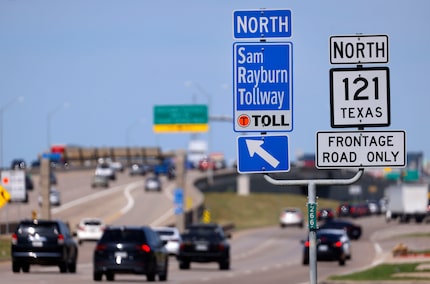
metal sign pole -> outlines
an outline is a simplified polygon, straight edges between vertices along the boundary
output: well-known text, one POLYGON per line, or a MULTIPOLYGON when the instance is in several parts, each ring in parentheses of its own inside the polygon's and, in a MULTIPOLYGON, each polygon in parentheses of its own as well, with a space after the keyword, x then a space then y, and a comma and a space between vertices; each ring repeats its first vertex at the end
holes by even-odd
POLYGON ((310 284, 317 284, 317 261, 316 238, 317 225, 316 220, 316 185, 345 185, 352 184, 359 180, 363 176, 364 169, 360 168, 356 174, 352 178, 346 179, 326 179, 304 180, 280 180, 274 179, 268 175, 264 175, 264 178, 270 183, 276 185, 308 185, 308 213, 309 235, 309 240, 310 244, 309 251, 310 282, 310 284))

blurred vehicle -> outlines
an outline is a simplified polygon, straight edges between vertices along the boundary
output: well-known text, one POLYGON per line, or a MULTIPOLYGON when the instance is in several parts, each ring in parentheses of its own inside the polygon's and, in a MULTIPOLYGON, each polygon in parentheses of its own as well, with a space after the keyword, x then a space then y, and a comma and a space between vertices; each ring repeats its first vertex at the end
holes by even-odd
POLYGON ((54 171, 52 169, 50 172, 50 184, 53 185, 57 185, 58 183, 56 175, 54 171))
POLYGON ((323 224, 318 227, 321 229, 344 229, 347 234, 349 238, 353 240, 357 240, 361 237, 362 233, 362 227, 359 225, 354 223, 347 220, 339 219, 330 219, 332 220, 328 220, 323 224))
MULTIPOLYGON (((61 194, 56 188, 52 187, 51 186, 49 193, 49 201, 51 206, 60 206, 61 204, 61 194)), ((38 200, 39 206, 42 206, 43 202, 43 198, 42 195, 39 195, 38 200)))
MULTIPOLYGON (((338 261, 339 265, 343 266, 346 262, 346 260, 351 258, 351 249, 350 240, 345 231, 336 229, 319 229, 316 233, 316 253, 317 261, 325 260, 330 261, 338 261)), ((306 240, 302 241, 303 245, 303 256, 302 261, 303 265, 309 265, 309 250, 310 244, 309 239, 306 240)))
POLYGON ((145 180, 145 186, 144 184, 145 191, 161 191, 161 181, 159 177, 155 175, 148 177, 145 180))
POLYGON ((101 281, 104 274, 108 281, 114 281, 115 274, 142 274, 146 275, 147 281, 155 281, 156 275, 160 281, 166 281, 168 274, 168 253, 164 246, 164 242, 159 238, 158 234, 149 227, 145 226, 140 227, 128 226, 122 226, 118 227, 107 227, 104 232, 100 240, 98 241, 93 254, 93 281, 101 281))
POLYGON ((81 244, 85 241, 98 241, 101 237, 106 227, 101 218, 84 218, 83 219, 82 218, 77 226, 77 229, 76 236, 79 244, 81 244))
POLYGON ((220 153, 211 153, 209 156, 205 157, 198 162, 198 169, 201 171, 205 171, 210 169, 213 170, 217 170, 226 168, 226 162, 224 156, 224 154, 220 153))
POLYGON ((205 263, 212 262, 217 262, 219 265, 219 269, 224 270, 230 269, 230 245, 227 240, 230 235, 226 235, 223 229, 220 225, 216 224, 200 223, 202 224, 193 224, 187 227, 185 231, 181 236, 182 239, 177 257, 179 264, 179 269, 189 269, 191 262, 205 263))
POLYGON ((109 187, 109 177, 101 175, 94 175, 92 179, 91 187, 94 188, 100 187, 107 188, 109 187))
POLYGON ((350 215, 350 204, 346 203, 342 203, 337 207, 336 212, 337 217, 349 217, 350 215))
POLYGON ((109 178, 111 180, 116 180, 116 174, 114 169, 110 167, 109 163, 103 162, 97 165, 94 176, 105 176, 109 178))
POLYGON ((169 254, 172 255, 177 255, 179 250, 179 246, 181 241, 181 236, 179 230, 175 227, 153 227, 153 230, 158 233, 162 241, 165 241, 165 247, 169 254))
POLYGON ((34 189, 34 185, 31 175, 28 173, 26 173, 25 176, 25 186, 26 190, 32 190, 34 189))
POLYGON ((335 215, 334 212, 334 210, 330 208, 322 208, 317 211, 317 219, 318 221, 325 220, 333 219, 335 215))
POLYGON ((351 203, 349 212, 351 217, 355 218, 362 217, 370 215, 369 207, 364 203, 355 203, 357 204, 352 204, 351 203))
POLYGON ((150 166, 148 165, 143 164, 139 163, 135 163, 130 166, 129 173, 130 176, 141 175, 146 175, 149 171, 150 173, 150 166))
POLYGON ((26 162, 22 159, 14 159, 13 161, 12 159, 11 165, 11 169, 26 169, 26 162))
POLYGON ((155 165, 154 168, 154 174, 158 176, 160 175, 164 175, 167 176, 169 180, 173 179, 176 175, 175 170, 175 165, 173 160, 171 159, 165 159, 160 163, 155 165))
POLYGON ((78 252, 78 246, 71 233, 67 225, 63 222, 59 220, 41 220, 35 219, 33 220, 24 220, 19 223, 12 237, 11 246, 12 270, 15 273, 19 273, 21 269, 25 273, 30 272, 30 265, 35 265, 58 266, 62 274, 68 271, 72 273, 76 272, 78 252))
POLYGON ((375 200, 368 200, 366 201, 369 211, 369 213, 372 215, 379 215, 381 214, 380 205, 379 207, 379 202, 375 200))
POLYGON ((106 158, 106 163, 108 163, 111 168, 115 171, 118 172, 122 172, 124 171, 124 167, 122 163, 118 161, 115 161, 110 158, 108 158, 107 160, 106 158))
POLYGON ((281 211, 279 219, 279 223, 281 228, 284 228, 288 226, 297 226, 301 228, 303 227, 304 223, 304 219, 302 210, 298 208, 286 208, 281 211))

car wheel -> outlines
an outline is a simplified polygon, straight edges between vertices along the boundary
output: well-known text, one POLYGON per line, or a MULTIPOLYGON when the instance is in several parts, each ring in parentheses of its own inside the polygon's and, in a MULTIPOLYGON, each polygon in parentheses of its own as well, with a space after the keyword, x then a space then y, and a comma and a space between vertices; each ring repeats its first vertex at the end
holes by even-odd
POLYGON ((68 264, 68 271, 71 273, 76 273, 76 270, 77 266, 76 261, 74 261, 68 264))
POLYGON ((106 277, 107 281, 114 281, 115 275, 114 277, 114 273, 110 272, 108 272, 107 274, 106 272, 106 277))
POLYGON ((59 266, 60 272, 61 273, 66 273, 67 271, 67 263, 65 262, 61 262, 59 266))
POLYGON ((102 273, 97 272, 93 272, 93 280, 96 281, 101 281, 102 279, 102 273))
POLYGON ((228 259, 224 260, 219 263, 219 269, 222 270, 229 270, 230 268, 230 263, 228 259))
POLYGON ((189 269, 190 267, 190 263, 186 261, 180 261, 179 265, 179 269, 183 270, 184 269, 189 269))
POLYGON ((344 266, 346 261, 345 262, 345 257, 342 256, 339 260, 339 264, 340 266, 344 266))
POLYGON ((167 281, 168 271, 168 259, 166 259, 163 272, 158 275, 158 277, 159 281, 167 281))
POLYGON ((23 265, 22 266, 22 271, 25 273, 29 273, 30 269, 30 264, 25 264, 23 265))
POLYGON ((12 271, 15 273, 19 273, 21 268, 20 264, 17 262, 13 262, 12 265, 12 271))
POLYGON ((302 261, 303 266, 304 265, 308 265, 309 263, 309 259, 305 257, 304 257, 302 261))
POLYGON ((156 276, 155 272, 152 271, 148 273, 147 272, 146 277, 148 282, 154 282, 155 280, 155 276, 156 276))

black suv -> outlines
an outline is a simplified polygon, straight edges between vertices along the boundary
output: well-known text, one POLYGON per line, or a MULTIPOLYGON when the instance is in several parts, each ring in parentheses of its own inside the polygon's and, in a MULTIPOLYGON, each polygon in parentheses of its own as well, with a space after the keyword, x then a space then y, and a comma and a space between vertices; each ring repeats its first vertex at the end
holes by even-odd
POLYGON ((15 274, 21 271, 28 273, 30 270, 30 265, 41 265, 58 266, 62 274, 68 271, 72 273, 76 272, 77 259, 78 255, 78 246, 71 233, 67 224, 59 220, 41 220, 36 219, 32 220, 24 220, 19 223, 15 232, 12 236, 11 252, 12 264, 12 270, 15 274))
POLYGON ((180 269, 190 269, 190 262, 198 262, 202 263, 211 262, 219 262, 219 269, 224 270, 230 269, 230 245, 227 240, 230 235, 226 235, 223 229, 220 225, 214 223, 210 224, 203 223, 201 224, 194 224, 189 226, 181 236, 182 240, 177 257, 180 269))
POLYGON ((145 274, 148 281, 154 281, 157 274, 160 281, 166 281, 168 273, 168 253, 164 246, 165 242, 161 241, 157 233, 149 227, 145 226, 140 227, 134 226, 115 226, 113 227, 107 227, 104 232, 101 239, 98 241, 93 254, 93 281, 102 281, 102 275, 105 274, 107 281, 114 281, 114 274, 145 274))

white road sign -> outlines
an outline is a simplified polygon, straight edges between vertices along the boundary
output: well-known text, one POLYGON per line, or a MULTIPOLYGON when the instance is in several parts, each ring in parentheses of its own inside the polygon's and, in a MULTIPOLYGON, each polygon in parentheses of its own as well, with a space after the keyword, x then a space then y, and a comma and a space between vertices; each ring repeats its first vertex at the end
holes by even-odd
POLYGON ((379 63, 388 63, 388 35, 353 35, 348 36, 330 36, 330 60, 331 64, 356 64, 379 63))
POLYGON ((26 197, 25 176, 25 171, 23 170, 9 170, 5 171, 1 171, 1 182, 3 187, 9 192, 11 197, 11 201, 18 202, 24 202, 26 201, 26 197))
POLYGON ((351 131, 349 132, 317 132, 317 143, 316 168, 322 168, 364 167, 406 167, 406 138, 405 131, 351 131))
POLYGON ((388 67, 375 67, 371 68, 335 68, 330 70, 330 94, 331 116, 331 125, 333 128, 346 127, 377 127, 390 125, 390 99, 389 76, 389 71, 388 67))

